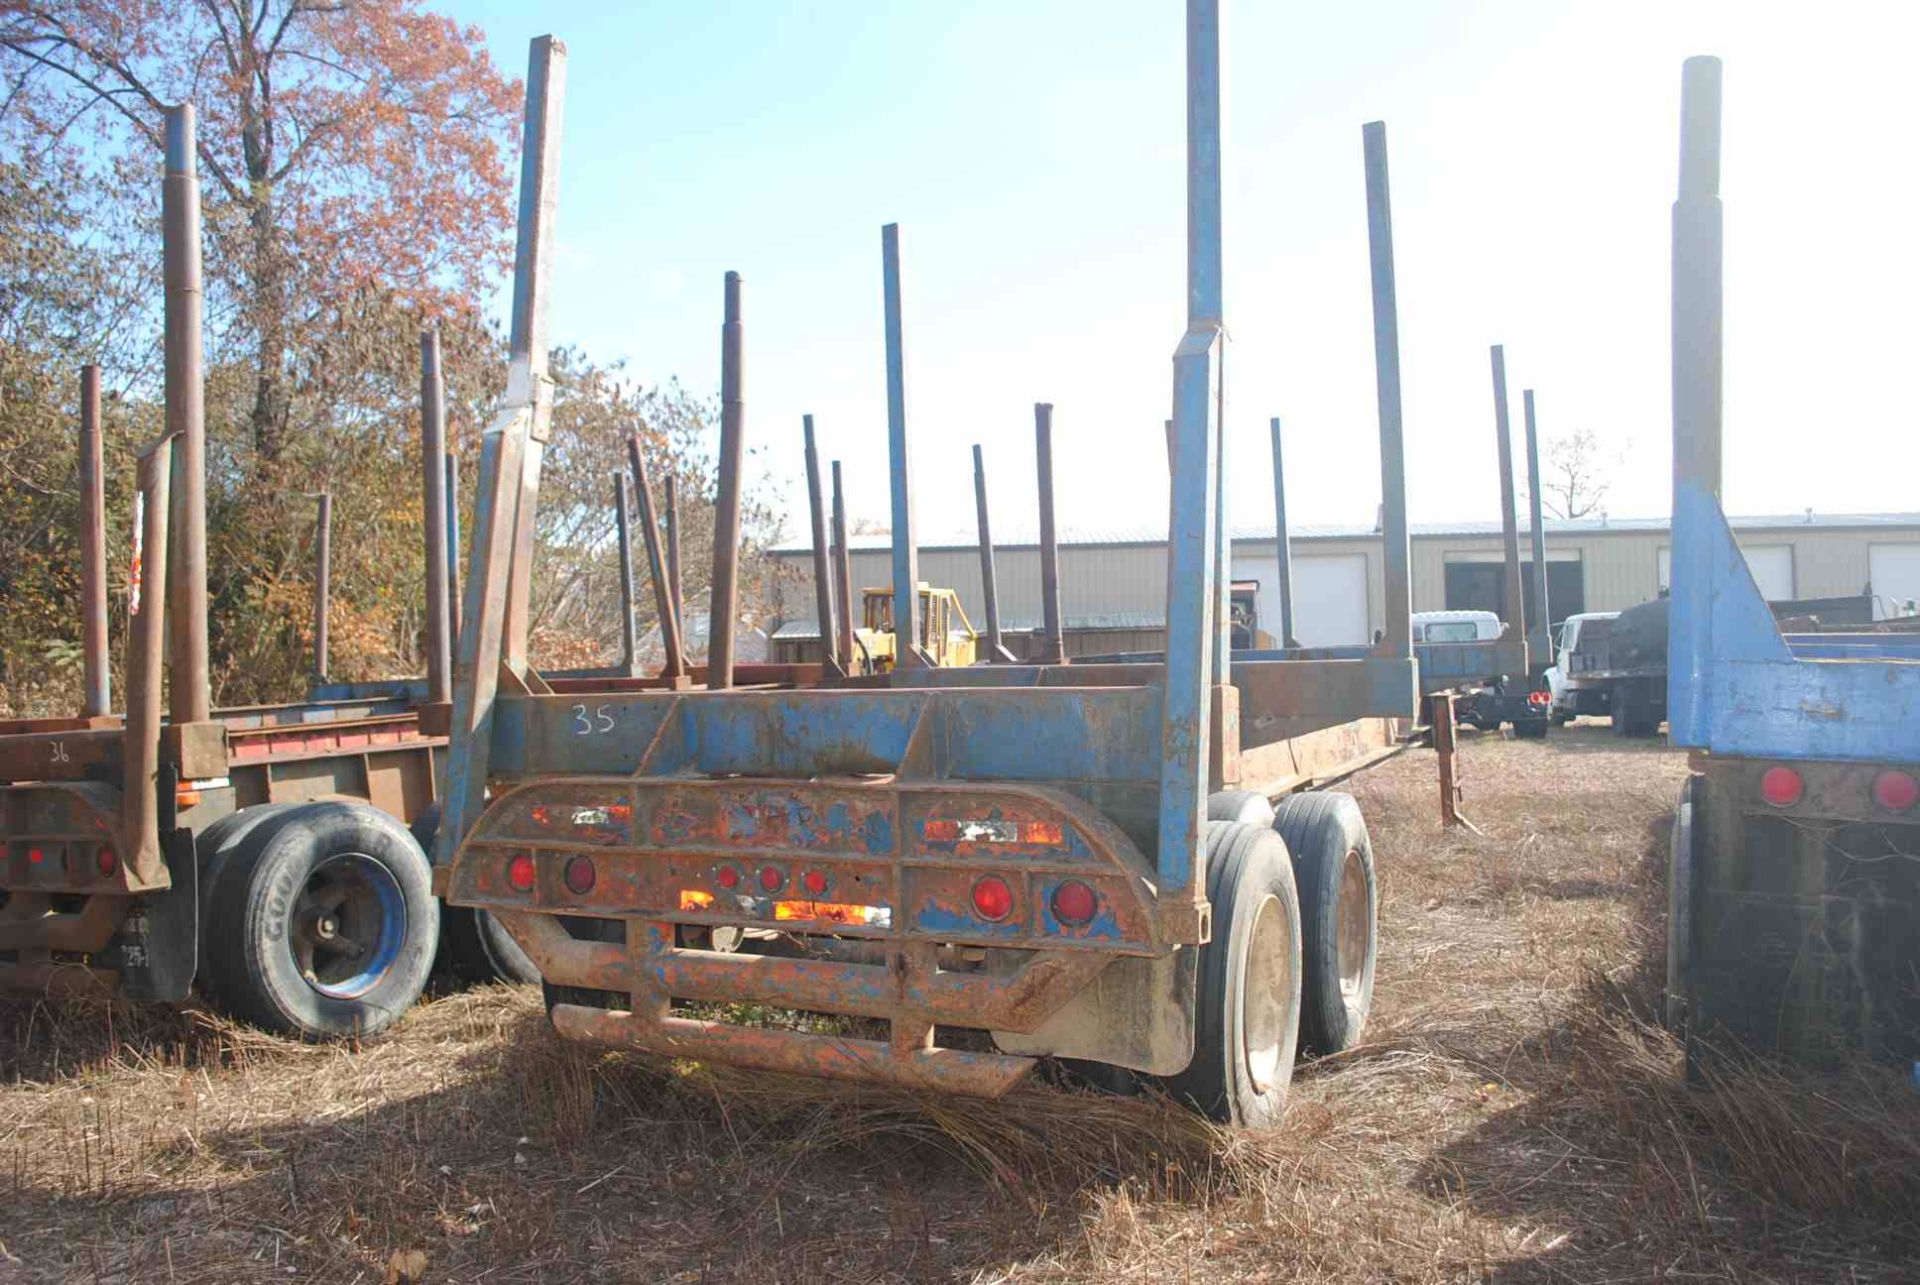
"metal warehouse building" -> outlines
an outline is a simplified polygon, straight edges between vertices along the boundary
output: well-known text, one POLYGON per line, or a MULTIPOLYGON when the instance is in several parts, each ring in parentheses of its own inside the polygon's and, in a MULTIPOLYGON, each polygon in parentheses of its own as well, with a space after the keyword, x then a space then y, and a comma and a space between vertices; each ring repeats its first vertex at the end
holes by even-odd
MULTIPOLYGON (((1817 516, 1733 518, 1736 534, 1761 590, 1772 601, 1874 595, 1877 615, 1895 615, 1920 598, 1920 514, 1817 516)), ((1159 647, 1166 590, 1166 541, 1139 533, 1063 538, 1060 552, 1062 605, 1072 654, 1159 647)), ((1551 615, 1556 622, 1575 612, 1620 609, 1655 597, 1668 584, 1670 543, 1665 519, 1548 521, 1546 535, 1551 615)), ((1366 642, 1385 621, 1380 538, 1376 530, 1298 529, 1292 540, 1296 635, 1305 646, 1366 642)), ((1504 582, 1500 573, 1501 541, 1497 523, 1415 525, 1411 534, 1414 610, 1500 608, 1504 582)), ((1038 547, 1029 541, 996 547, 1002 623, 1013 631, 1037 629, 1041 615, 1038 547)), ((809 548, 785 548, 773 555, 787 565, 775 644, 801 648, 816 637, 809 548)), ((984 624, 977 546, 946 544, 920 547, 921 579, 956 590, 976 627, 984 624)), ((1260 618, 1267 628, 1276 620, 1276 557, 1271 529, 1235 531, 1232 559, 1234 579, 1257 581, 1260 618)), ((891 572, 885 536, 854 537, 851 561, 854 588, 889 585, 891 572)))

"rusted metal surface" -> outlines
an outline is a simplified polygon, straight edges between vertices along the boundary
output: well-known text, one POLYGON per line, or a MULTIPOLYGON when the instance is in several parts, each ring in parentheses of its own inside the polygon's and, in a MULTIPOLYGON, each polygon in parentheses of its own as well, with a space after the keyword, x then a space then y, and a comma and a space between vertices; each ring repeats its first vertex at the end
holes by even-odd
MULTIPOLYGON (((629 676, 638 674, 638 637, 635 611, 636 597, 628 479, 624 472, 616 472, 613 477, 615 485, 614 506, 616 521, 616 543, 621 591, 621 614, 622 668, 629 676)), ((657 586, 662 582, 657 575, 654 580, 657 586)))
POLYGON ((328 682, 330 670, 330 609, 332 498, 328 491, 316 494, 315 545, 315 572, 313 608, 314 632, 313 675, 316 682, 328 682))
MULTIPOLYGON (((551 407, 551 390, 546 376, 548 295, 565 60, 565 47, 551 37, 539 37, 530 49, 508 384, 493 424, 484 435, 469 575, 459 637, 446 798, 436 857, 449 860, 454 845, 480 812, 487 785, 495 703, 502 659, 510 653, 505 638, 512 618, 510 586, 521 502, 531 511, 537 493, 538 469, 528 472, 523 458, 551 407), (524 481, 535 487, 523 496, 524 481)), ((524 633, 515 644, 524 652, 524 633)))
POLYGON ((837 618, 838 638, 836 649, 849 673, 856 672, 861 668, 855 655, 855 640, 853 620, 849 548, 841 463, 836 459, 832 464, 832 573, 837 601, 844 605, 837 618))
POLYGON ((1385 632, 1377 650, 1383 655, 1404 658, 1411 655, 1410 547, 1405 495, 1405 462, 1395 273, 1389 176, 1385 124, 1377 121, 1363 125, 1376 379, 1382 484, 1382 538, 1385 574, 1385 632))
POLYGON ((554 1008, 555 1029, 568 1038, 607 1046, 635 1048, 665 1056, 717 1060, 751 1068, 827 1078, 892 1082, 903 1087, 990 1098, 999 1098, 1022 1081, 1035 1066, 1034 1059, 943 1048, 925 1048, 904 1052, 876 1041, 779 1030, 746 1028, 668 1017, 644 1023, 633 1015, 562 1004, 554 1008))
POLYGON ((671 680, 683 679, 688 673, 679 603, 676 589, 677 577, 662 549, 658 522, 653 504, 651 480, 641 437, 636 432, 627 439, 628 460, 639 505, 643 539, 654 589, 664 654, 662 676, 671 680))
MULTIPOLYGON (((450 448, 445 458, 447 509, 447 549, 448 603, 450 623, 457 624, 463 617, 460 562, 459 476, 456 456, 450 448)), ((452 634, 450 629, 449 642, 451 646, 452 634)))
POLYGON ((908 434, 899 229, 896 223, 882 227, 884 326, 890 478, 892 573, 894 597, 895 665, 902 669, 934 667, 922 644, 918 606, 918 553, 913 520, 913 474, 910 438, 908 434))
POLYGON ((1461 823, 1459 808, 1461 793, 1457 777, 1457 748, 1453 693, 1448 690, 1427 696, 1428 720, 1438 763, 1437 775, 1440 801, 1440 815, 1443 826, 1450 827, 1461 823))
POLYGON ((451 641, 453 613, 450 588, 453 551, 450 506, 453 494, 446 445, 446 428, 439 330, 433 327, 421 335, 421 380, 424 548, 426 615, 427 703, 443 706, 451 701, 451 641))
POLYGON ((145 556, 152 597, 169 598, 173 622, 172 655, 172 720, 176 723, 203 723, 211 717, 207 627, 208 615, 205 510, 205 448, 202 355, 202 270, 195 113, 191 103, 166 108, 162 221, 165 262, 164 317, 164 375, 167 433, 175 439, 172 463, 172 558, 162 561, 149 548, 145 556))
POLYGON ((851 611, 851 604, 836 598, 829 560, 824 502, 812 414, 803 415, 804 463, 808 490, 816 614, 827 668, 837 674, 845 672, 846 659, 837 647, 836 610, 851 611))
POLYGON ((1039 550, 1043 614, 1043 631, 1039 661, 1046 664, 1066 664, 1065 642, 1061 614, 1058 546, 1055 519, 1055 495, 1053 482, 1052 405, 1036 402, 1034 409, 1039 515, 1039 550))
POLYGON ((1526 633, 1523 604, 1523 586, 1520 564, 1516 502, 1504 351, 1503 346, 1495 344, 1490 350, 1494 400, 1501 510, 1501 523, 1505 576, 1501 618, 1506 627, 1505 638, 1522 639, 1526 633))
POLYGON ((741 277, 736 271, 725 276, 721 385, 721 430, 713 542, 713 570, 709 600, 708 687, 722 690, 733 685, 734 636, 738 612, 738 553, 745 424, 744 415, 743 325, 741 319, 741 277))
MULTIPOLYGON (((97 781, 0 787, 0 832, 7 840, 0 848, 0 882, 16 899, 66 894, 126 894, 152 888, 131 865, 123 838, 124 820, 123 796, 116 788, 97 781)), ((35 935, 43 929, 29 927, 0 938, 0 950, 23 944, 51 945, 60 949, 92 949, 73 942, 86 940, 93 919, 83 920, 76 915, 44 929, 58 934, 46 941, 35 935)), ((51 911, 48 906, 30 915, 24 908, 13 916, 15 925, 51 911)))
POLYGON ((1293 623, 1291 550, 1286 508, 1281 422, 1277 416, 1270 419, 1272 465, 1276 520, 1277 596, 1279 611, 1277 638, 1281 647, 1295 647, 1293 623))
POLYGON ((102 463, 100 366, 91 364, 82 367, 80 385, 79 476, 82 513, 81 548, 83 687, 82 716, 93 718, 106 717, 110 712, 104 475, 102 463))

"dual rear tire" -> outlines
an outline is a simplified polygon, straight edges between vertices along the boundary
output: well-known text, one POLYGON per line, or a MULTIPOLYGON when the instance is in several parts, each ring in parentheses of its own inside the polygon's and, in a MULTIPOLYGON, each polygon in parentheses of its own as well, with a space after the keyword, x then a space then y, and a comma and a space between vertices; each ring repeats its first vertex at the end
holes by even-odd
POLYGON ((1247 1128, 1276 1123, 1284 1107, 1297 1053, 1333 1054, 1357 1044, 1370 1011, 1377 941, 1377 896, 1369 838, 1356 801, 1346 794, 1314 792, 1288 797, 1263 825, 1246 799, 1230 807, 1216 794, 1209 812, 1238 811, 1246 820, 1210 819, 1207 834, 1207 881, 1214 916, 1213 939, 1199 950, 1194 1057, 1186 1070, 1166 1082, 1171 1093, 1211 1118, 1247 1128))

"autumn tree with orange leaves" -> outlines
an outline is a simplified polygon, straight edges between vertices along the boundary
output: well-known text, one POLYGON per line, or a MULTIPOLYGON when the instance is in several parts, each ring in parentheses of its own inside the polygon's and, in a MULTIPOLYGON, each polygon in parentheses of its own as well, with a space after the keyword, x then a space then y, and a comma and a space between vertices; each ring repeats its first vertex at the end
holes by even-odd
POLYGON ((316 335, 332 333, 365 293, 377 290, 419 317, 433 317, 480 297, 511 257, 513 128, 519 109, 519 85, 490 62, 479 30, 423 10, 418 0, 72 0, 51 3, 0 0, 0 34, 13 128, 45 146, 83 137, 95 149, 160 150, 163 107, 190 100, 198 110, 210 282, 225 290, 233 340, 249 349, 254 383, 248 417, 255 451, 266 461, 278 459, 295 424, 290 390, 296 366, 316 335))

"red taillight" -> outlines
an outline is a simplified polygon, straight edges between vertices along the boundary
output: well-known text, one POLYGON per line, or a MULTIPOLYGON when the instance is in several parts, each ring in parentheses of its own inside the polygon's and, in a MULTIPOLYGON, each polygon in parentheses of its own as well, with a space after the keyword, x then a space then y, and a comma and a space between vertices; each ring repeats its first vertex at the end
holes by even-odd
POLYGON ((1772 806, 1784 808, 1797 804, 1803 796, 1804 786, 1801 775, 1794 769, 1783 766, 1774 766, 1766 770, 1761 779, 1760 786, 1762 796, 1772 806))
POLYGON ((815 896, 823 895, 828 889, 828 879, 825 873, 819 870, 807 870, 803 876, 802 881, 803 886, 808 893, 815 896))
POLYGON ((30 864, 43 864, 46 858, 44 850, 37 847, 27 849, 27 859, 30 864))
POLYGON ((568 860, 563 869, 563 879, 568 889, 575 894, 582 895, 589 893, 595 885, 597 873, 593 861, 586 856, 575 856, 568 860))
POLYGON ((1091 920, 1096 910, 1097 898, 1093 889, 1085 883, 1075 880, 1062 883, 1054 892, 1051 901, 1054 917, 1062 923, 1079 925, 1091 920))
POLYGON ((715 882, 722 888, 731 890, 738 886, 741 878, 740 871, 732 866, 722 866, 715 872, 715 882))
POLYGON ((976 913, 982 918, 992 921, 1003 919, 1011 912, 1013 901, 1012 891, 1006 881, 998 876, 988 875, 977 880, 972 889, 972 900, 976 913))
POLYGON ((116 873, 118 866, 118 859, 115 850, 108 846, 100 846, 95 855, 95 862, 98 873, 104 877, 111 877, 116 873))
POLYGON ((1547 706, 1551 700, 1551 693, 1546 691, 1533 691, 1528 693, 1528 702, 1530 706, 1547 706))
POLYGON ((762 888, 770 893, 779 891, 785 885, 785 875, 780 869, 771 865, 761 867, 758 876, 758 880, 762 888))
POLYGON ((532 890, 535 884, 536 872, 535 862, 530 854, 520 853, 511 858, 507 867, 507 879, 510 887, 519 892, 527 892, 532 890))
POLYGON ((1887 770, 1878 774, 1873 783, 1873 797, 1878 806, 1888 811, 1903 812, 1912 808, 1920 799, 1920 783, 1909 773, 1898 770, 1887 770))

